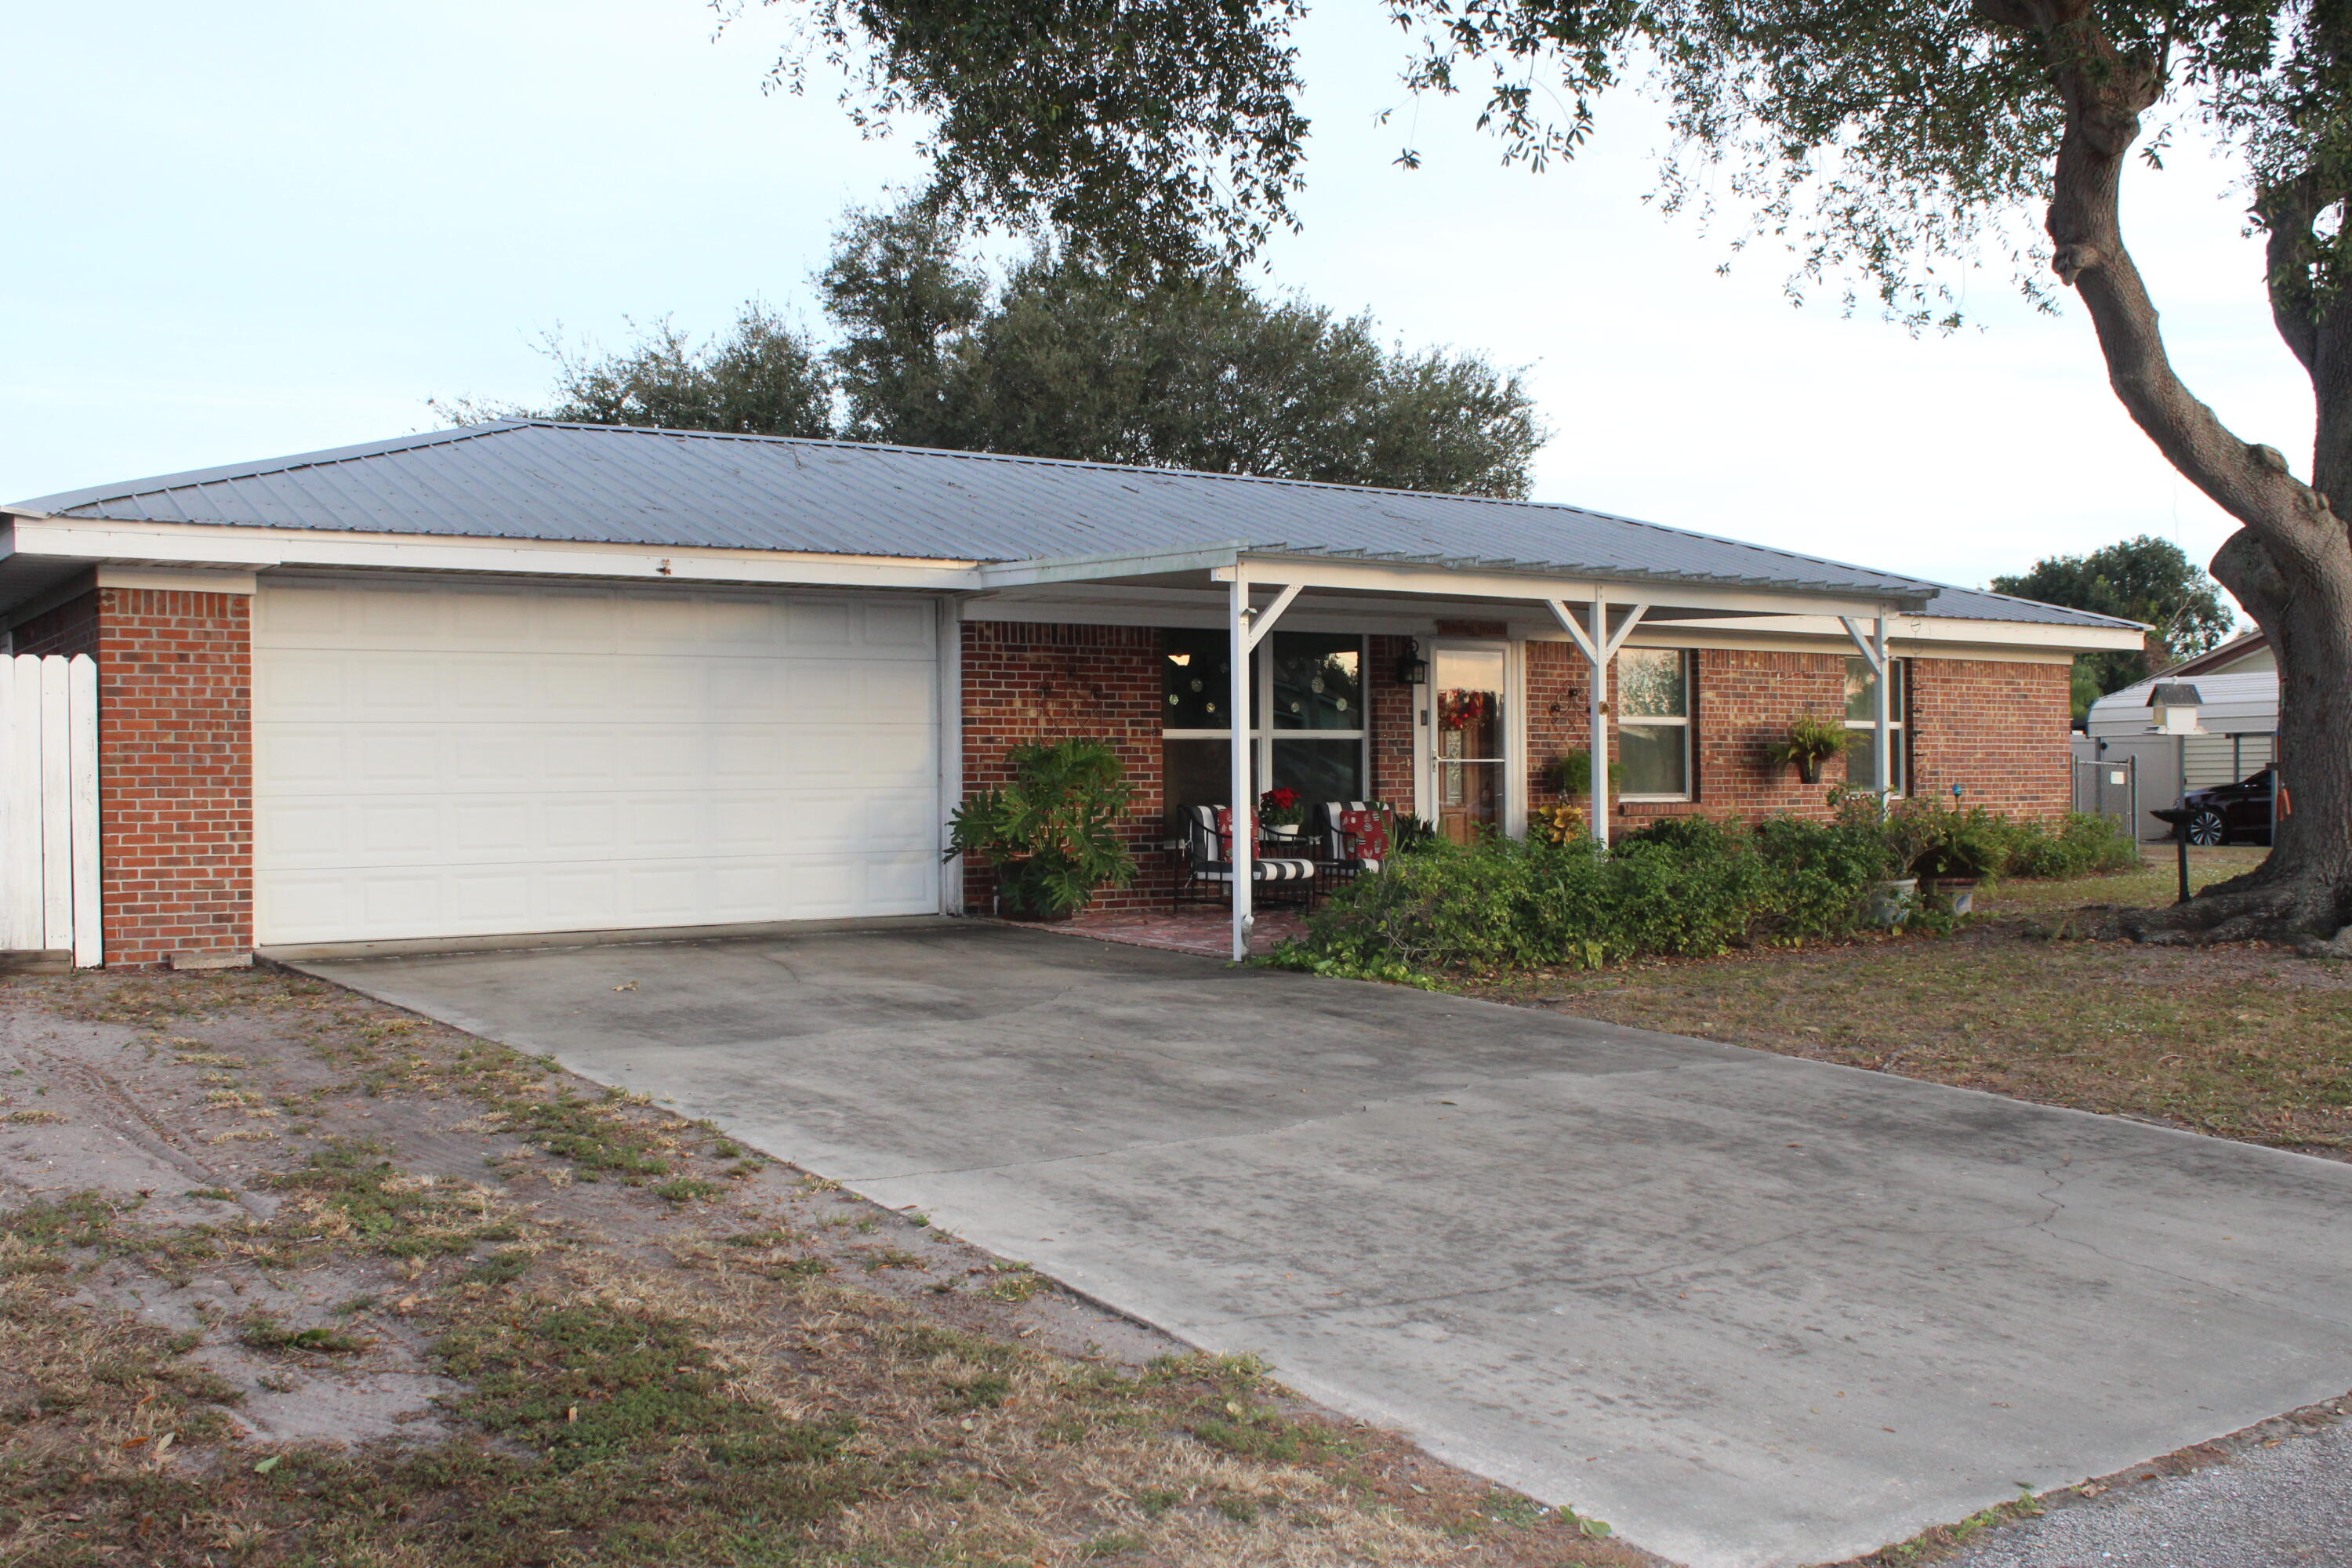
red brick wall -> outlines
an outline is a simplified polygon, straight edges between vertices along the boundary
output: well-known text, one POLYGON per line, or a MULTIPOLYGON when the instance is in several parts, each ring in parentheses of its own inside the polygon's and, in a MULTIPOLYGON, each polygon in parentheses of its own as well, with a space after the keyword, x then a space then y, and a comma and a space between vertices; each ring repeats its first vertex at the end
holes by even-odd
MULTIPOLYGON (((1007 753, 1020 742, 1081 737, 1107 741, 1118 754, 1138 794, 1128 836, 1140 873, 1131 888, 1098 894, 1097 906, 1116 909, 1165 904, 1174 889, 1173 858, 1157 847, 1167 836, 1162 783, 1160 647, 1156 627, 968 621, 962 627, 963 711, 962 769, 967 792, 1012 782, 1007 753)), ((988 868, 966 864, 966 907, 978 913, 989 910, 994 879, 988 868)))
POLYGON ((1412 639, 1401 637, 1377 636, 1370 637, 1368 704, 1370 718, 1371 796, 1405 809, 1414 798, 1413 758, 1415 689, 1396 682, 1399 662, 1411 651, 1412 639))
POLYGON ((14 627, 12 638, 13 653, 19 655, 97 656, 99 593, 94 587, 79 596, 14 627))
POLYGON ((100 697, 103 927, 108 967, 153 967, 177 951, 245 950, 252 945, 252 796, 250 599, 247 595, 105 587, 95 595, 100 697))
MULTIPOLYGON (((2070 786, 2066 737, 2071 707, 2068 665, 1914 658, 1906 661, 1911 686, 1910 743, 1914 793, 1944 793, 1955 782, 1966 784, 1965 803, 2019 816, 2053 816, 2068 809, 2070 786)), ((1845 654, 1702 648, 1696 655, 1695 799, 1688 803, 1612 802, 1612 820, 1635 825, 1662 816, 1695 812, 1747 818, 1780 814, 1825 817, 1827 791, 1843 778, 1840 763, 1827 764, 1821 784, 1803 785, 1794 769, 1773 767, 1763 752, 1800 710, 1843 716, 1845 654)), ((1559 754, 1589 743, 1587 675, 1580 654, 1570 643, 1528 643, 1526 670, 1531 817, 1555 799, 1541 779, 1542 769, 1559 754)))
POLYGON ((1966 786, 1961 803, 2022 818, 2055 818, 2070 809, 2071 666, 2064 664, 1920 658, 1911 661, 1914 793, 1948 795, 1953 784, 1966 786))

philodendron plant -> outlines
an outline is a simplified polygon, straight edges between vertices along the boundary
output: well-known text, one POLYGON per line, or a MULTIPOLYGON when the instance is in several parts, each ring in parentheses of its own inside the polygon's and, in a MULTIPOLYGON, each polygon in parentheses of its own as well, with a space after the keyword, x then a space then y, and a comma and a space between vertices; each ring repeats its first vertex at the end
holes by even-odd
POLYGON ((1809 711, 1795 715, 1784 738, 1767 744, 1766 754, 1776 765, 1796 767, 1803 784, 1818 784, 1822 762, 1843 754, 1855 742, 1855 732, 1840 721, 1809 711))
POLYGON ((1131 884, 1138 868, 1122 834, 1135 794, 1114 751, 1099 741, 1071 739, 1021 745, 1007 754, 1013 783, 971 794, 950 814, 949 856, 977 856, 996 868, 998 894, 1011 912, 1035 918, 1065 917, 1083 909, 1098 888, 1131 884))

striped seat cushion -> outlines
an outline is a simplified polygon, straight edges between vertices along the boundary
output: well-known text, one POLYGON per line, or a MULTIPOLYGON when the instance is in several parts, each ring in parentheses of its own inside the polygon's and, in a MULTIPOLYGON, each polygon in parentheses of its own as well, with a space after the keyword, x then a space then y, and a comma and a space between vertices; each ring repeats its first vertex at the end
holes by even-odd
MULTIPOLYGON (((1316 863, 1310 860, 1288 858, 1255 859, 1252 862, 1253 881, 1295 881, 1312 880, 1316 874, 1316 863)), ((1231 863, 1217 862, 1196 868, 1194 875, 1203 880, 1232 880, 1231 863)))

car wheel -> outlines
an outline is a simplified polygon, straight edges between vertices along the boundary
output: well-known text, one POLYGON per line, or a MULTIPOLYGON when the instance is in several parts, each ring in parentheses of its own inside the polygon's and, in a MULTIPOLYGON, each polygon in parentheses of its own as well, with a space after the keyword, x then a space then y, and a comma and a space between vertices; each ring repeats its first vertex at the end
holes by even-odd
POLYGON ((2187 827, 2188 841, 2192 845, 2212 847, 2225 844, 2228 837, 2226 824, 2219 811, 2201 810, 2189 821, 2187 827))

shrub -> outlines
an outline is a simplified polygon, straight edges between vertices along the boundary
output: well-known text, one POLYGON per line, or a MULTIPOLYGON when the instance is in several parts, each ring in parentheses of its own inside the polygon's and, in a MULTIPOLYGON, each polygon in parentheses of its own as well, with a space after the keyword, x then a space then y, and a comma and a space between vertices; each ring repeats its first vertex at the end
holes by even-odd
POLYGON ((982 790, 968 797, 951 815, 950 857, 973 854, 996 868, 1000 894, 1013 911, 1034 915, 1069 914, 1086 906, 1098 886, 1125 886, 1133 880, 1137 867, 1121 834, 1134 795, 1115 752, 1098 741, 1073 739, 1015 747, 1006 758, 1015 780, 1009 787, 982 790))
POLYGON ((1742 942, 1794 940, 1848 933, 1864 923, 1868 896, 1885 870, 1885 837, 1846 826, 1777 820, 1752 834, 1702 816, 1657 823, 1604 851, 1587 838, 1559 843, 1495 838, 1469 847, 1437 842, 1392 859, 1379 875, 1359 879, 1339 891, 1300 937, 1276 950, 1276 963, 1321 973, 1402 981, 1447 968, 1482 972, 1550 966, 1597 967, 1643 955, 1711 956, 1742 942))
POLYGON ((2059 879, 2136 869, 2142 864, 2141 852, 2127 832, 2112 819, 2096 814, 2069 813, 2054 829, 2037 822, 2009 823, 2001 874, 2019 878, 2059 879))

